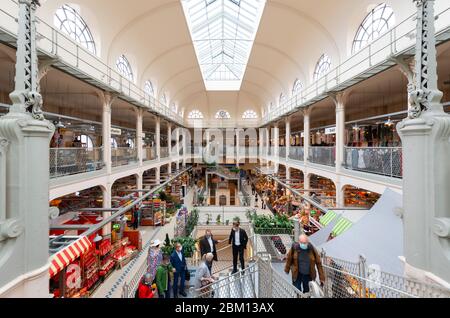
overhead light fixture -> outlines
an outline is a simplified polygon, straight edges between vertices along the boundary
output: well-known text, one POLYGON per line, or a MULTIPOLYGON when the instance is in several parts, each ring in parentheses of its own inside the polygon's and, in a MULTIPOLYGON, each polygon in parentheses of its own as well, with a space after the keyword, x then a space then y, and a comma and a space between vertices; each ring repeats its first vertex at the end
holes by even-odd
POLYGON ((96 221, 100 222, 101 220, 102 222, 103 218, 102 216, 98 216, 96 219, 96 221))
POLYGON ((103 239, 102 236, 101 237, 98 233, 97 235, 94 239, 93 242, 96 243, 102 240, 103 239))
POLYGON ((358 131, 360 130, 360 128, 356 122, 353 127, 352 126, 353 130, 358 131))
POLYGON ((388 120, 384 123, 385 126, 389 126, 389 127, 394 125, 394 123, 389 116, 388 120))
POLYGON ((76 214, 72 220, 73 221, 79 221, 80 219, 79 214, 76 214))
POLYGON ((65 125, 62 123, 60 118, 59 118, 55 125, 56 128, 65 128, 65 125))

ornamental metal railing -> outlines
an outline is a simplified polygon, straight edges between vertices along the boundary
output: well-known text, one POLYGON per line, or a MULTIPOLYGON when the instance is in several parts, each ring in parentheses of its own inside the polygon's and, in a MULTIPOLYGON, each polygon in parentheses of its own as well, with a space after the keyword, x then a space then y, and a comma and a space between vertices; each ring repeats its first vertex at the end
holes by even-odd
POLYGON ((138 162, 137 152, 137 148, 117 147, 119 148, 115 148, 111 149, 111 153, 112 167, 117 167, 127 165, 138 162))
POLYGON ((143 161, 150 161, 155 160, 157 159, 156 148, 154 147, 144 147, 143 150, 143 161))
POLYGON ((309 150, 309 155, 308 160, 309 162, 334 167, 335 165, 335 147, 310 147, 309 150))
POLYGON ((91 171, 101 170, 104 166, 103 155, 103 148, 51 148, 49 160, 50 166, 50 178, 54 178, 88 172, 91 171))
MULTIPOLYGON (((417 13, 414 13, 367 45, 351 55, 350 57, 304 88, 297 94, 285 100, 279 107, 269 110, 261 120, 261 125, 264 125, 300 108, 312 104, 323 97, 324 99, 329 91, 340 91, 351 84, 351 80, 362 74, 368 74, 368 70, 373 69, 375 66, 380 65, 388 61, 393 57, 414 49, 416 42, 415 34, 417 25, 416 20, 417 13)), ((436 34, 443 35, 450 27, 450 9, 448 6, 443 10, 435 14, 440 17, 435 22, 436 34)))
POLYGON ((292 146, 290 146, 289 157, 289 159, 301 161, 305 160, 304 159, 304 147, 292 146))
POLYGON ((351 170, 359 171, 382 175, 397 178, 402 178, 402 147, 344 147, 344 167, 351 170))
MULTIPOLYGON (((38 51, 55 58, 59 60, 64 64, 65 68, 70 67, 75 69, 85 77, 89 77, 103 87, 107 87, 126 96, 128 100, 141 103, 144 106, 176 122, 184 123, 183 117, 178 114, 152 96, 147 93, 133 81, 126 78, 115 69, 107 65, 98 57, 80 45, 69 36, 58 30, 43 20, 37 17, 37 46, 38 51)), ((11 37, 17 38, 18 22, 17 18, 18 10, 18 2, 15 0, 3 0, 0 9, 0 28, 11 37)))
POLYGON ((321 259, 325 277, 325 282, 323 288, 324 297, 329 298, 450 298, 450 290, 440 286, 417 281, 404 277, 388 273, 380 270, 378 266, 374 265, 368 266, 364 257, 360 256, 359 262, 351 262, 326 256, 322 251, 321 259))

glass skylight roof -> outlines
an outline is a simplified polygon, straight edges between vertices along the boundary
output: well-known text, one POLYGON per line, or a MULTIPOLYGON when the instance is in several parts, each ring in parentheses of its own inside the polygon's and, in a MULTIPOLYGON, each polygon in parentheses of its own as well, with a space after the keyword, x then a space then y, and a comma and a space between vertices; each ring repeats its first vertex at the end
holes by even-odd
POLYGON ((266 0, 181 0, 204 81, 206 90, 240 90, 241 85, 254 41, 265 5, 266 0))

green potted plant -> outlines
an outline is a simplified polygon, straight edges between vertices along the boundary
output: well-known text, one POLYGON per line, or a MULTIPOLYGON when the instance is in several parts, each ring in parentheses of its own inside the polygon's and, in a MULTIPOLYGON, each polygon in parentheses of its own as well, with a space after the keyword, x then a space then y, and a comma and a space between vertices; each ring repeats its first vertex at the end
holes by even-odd
POLYGON ((240 222, 240 217, 236 216, 233 218, 233 222, 240 222))
POLYGON ((225 223, 227 227, 229 224, 229 220, 226 220, 225 223))
POLYGON ((219 215, 221 214, 217 215, 216 220, 216 224, 219 225, 221 224, 221 215, 219 215))

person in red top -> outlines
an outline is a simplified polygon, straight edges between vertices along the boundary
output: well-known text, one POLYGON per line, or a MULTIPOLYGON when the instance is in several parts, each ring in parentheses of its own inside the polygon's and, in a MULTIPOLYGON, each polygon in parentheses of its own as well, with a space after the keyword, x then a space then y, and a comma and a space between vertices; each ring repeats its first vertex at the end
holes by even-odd
POLYGON ((137 298, 154 298, 154 292, 152 288, 152 278, 150 274, 148 273, 146 273, 141 281, 139 285, 137 295, 138 293, 137 298))

